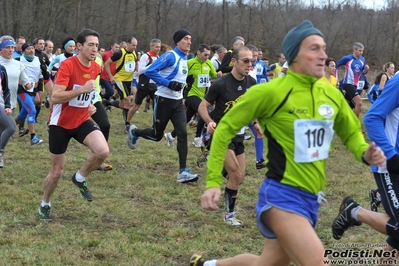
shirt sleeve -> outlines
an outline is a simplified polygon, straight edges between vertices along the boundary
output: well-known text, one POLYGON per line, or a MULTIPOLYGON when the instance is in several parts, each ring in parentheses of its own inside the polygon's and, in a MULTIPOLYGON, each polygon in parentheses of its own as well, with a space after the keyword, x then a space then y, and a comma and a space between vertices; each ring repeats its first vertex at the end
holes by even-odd
POLYGON ((113 62, 117 61, 118 60, 122 57, 122 51, 120 50, 116 52, 110 57, 113 62))
POLYGON ((368 133, 370 140, 375 142, 377 146, 383 150, 388 160, 398 153, 393 145, 389 140, 388 133, 397 143, 398 135, 398 118, 392 112, 399 107, 399 91, 397 87, 399 82, 399 76, 394 76, 386 85, 383 93, 381 93, 377 101, 375 101, 366 114, 364 118, 364 123, 368 133), (395 125, 388 124, 393 121, 395 125))
POLYGON ((4 66, 1 66, 1 76, 2 88, 4 104, 4 108, 11 108, 10 97, 10 93, 8 85, 8 76, 6 70, 4 66))
POLYGON ((229 65, 231 61, 232 56, 232 52, 227 52, 223 58, 222 63, 221 61, 220 69, 223 73, 227 73, 231 72, 232 68, 232 66, 229 66, 229 65))
POLYGON ((61 85, 66 87, 68 86, 71 75, 71 71, 72 67, 71 66, 71 61, 73 60, 65 60, 60 66, 59 70, 57 74, 55 84, 61 85))
POLYGON ((169 80, 160 75, 160 73, 159 73, 161 70, 174 65, 176 60, 175 56, 174 56, 173 52, 167 52, 157 59, 154 63, 150 65, 144 73, 146 76, 154 81, 158 84, 165 86, 168 86, 170 82, 169 80))
POLYGON ((57 55, 51 62, 48 68, 48 71, 51 72, 53 67, 54 67, 55 64, 60 62, 60 55, 57 55))
POLYGON ((211 85, 208 90, 208 91, 204 97, 204 99, 208 102, 212 104, 216 103, 215 102, 218 98, 224 91, 225 85, 225 80, 224 78, 220 78, 213 83, 211 85))
POLYGON ((140 75, 144 73, 149 66, 147 66, 150 60, 148 54, 146 53, 144 53, 140 58, 138 65, 138 69, 137 74, 140 75))

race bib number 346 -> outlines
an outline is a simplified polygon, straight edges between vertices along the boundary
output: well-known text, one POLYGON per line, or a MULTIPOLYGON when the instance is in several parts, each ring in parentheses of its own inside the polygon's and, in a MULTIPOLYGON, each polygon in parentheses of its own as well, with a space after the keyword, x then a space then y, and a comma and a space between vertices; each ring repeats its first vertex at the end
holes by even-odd
POLYGON ((334 134, 333 128, 334 122, 333 120, 321 120, 299 119, 294 122, 295 143, 294 160, 300 163, 306 163, 324 159, 328 158, 329 151, 331 142, 334 134))

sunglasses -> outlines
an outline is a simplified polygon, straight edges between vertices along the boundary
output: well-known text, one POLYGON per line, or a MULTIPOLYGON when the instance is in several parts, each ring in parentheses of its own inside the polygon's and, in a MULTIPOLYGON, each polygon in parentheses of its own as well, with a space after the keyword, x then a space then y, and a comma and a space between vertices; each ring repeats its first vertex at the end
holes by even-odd
POLYGON ((250 64, 248 63, 252 62, 252 60, 247 58, 243 58, 245 59, 237 59, 237 61, 241 60, 242 61, 246 64, 250 64))

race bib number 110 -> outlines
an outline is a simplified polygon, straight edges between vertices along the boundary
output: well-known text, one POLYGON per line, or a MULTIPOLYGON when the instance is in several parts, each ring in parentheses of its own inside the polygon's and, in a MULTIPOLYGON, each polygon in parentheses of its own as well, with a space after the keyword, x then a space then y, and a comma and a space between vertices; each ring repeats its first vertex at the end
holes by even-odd
POLYGON ((294 157, 295 162, 306 163, 315 161, 320 160, 327 159, 330 147, 331 142, 334 134, 333 126, 335 121, 331 120, 321 120, 299 119, 294 122, 295 142, 295 146, 294 157))

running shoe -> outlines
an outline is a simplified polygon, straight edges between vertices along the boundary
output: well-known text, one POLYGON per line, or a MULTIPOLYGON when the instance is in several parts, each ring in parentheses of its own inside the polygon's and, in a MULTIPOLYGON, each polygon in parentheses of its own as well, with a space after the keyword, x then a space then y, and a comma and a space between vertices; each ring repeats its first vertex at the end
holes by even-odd
POLYGON ((193 121, 189 123, 190 127, 195 128, 197 127, 198 122, 195 120, 193 120, 193 121))
POLYGON ((112 165, 107 164, 103 162, 97 169, 97 170, 102 171, 109 171, 113 169, 112 165))
POLYGON ((261 159, 257 162, 256 163, 256 168, 257 170, 262 169, 266 167, 264 159, 263 158, 261 159))
POLYGON ((51 207, 47 205, 43 207, 41 206, 40 205, 38 212, 39 210, 39 219, 42 221, 47 222, 51 222, 52 220, 51 215, 50 217, 50 213, 51 207))
POLYGON ((245 133, 244 136, 245 141, 246 140, 250 140, 251 138, 251 136, 249 134, 245 133))
POLYGON ((203 256, 195 254, 193 255, 192 255, 190 259, 189 266, 203 266, 205 262, 205 260, 201 257, 203 256))
POLYGON ((370 190, 369 193, 369 197, 371 208, 372 211, 377 212, 378 212, 378 208, 381 203, 381 197, 377 189, 375 190, 370 190))
POLYGON ((4 153, 2 152, 0 152, 0 168, 3 168, 4 166, 4 153))
POLYGON ((86 181, 80 182, 79 183, 76 179, 76 174, 74 174, 71 179, 74 185, 78 187, 80 191, 80 192, 85 199, 90 202, 93 200, 92 194, 88 188, 87 183, 86 181))
POLYGON ((236 218, 236 213, 234 212, 230 212, 232 213, 226 213, 224 217, 224 222, 227 224, 234 226, 242 226, 243 224, 244 223, 240 220, 236 218))
POLYGON ((166 133, 165 132, 164 137, 167 142, 168 147, 173 147, 176 140, 176 139, 172 137, 171 133, 166 133))
POLYGON ((31 145, 37 145, 42 143, 43 141, 39 136, 35 134, 33 138, 31 140, 31 145))
POLYGON ((103 99, 102 102, 103 106, 106 107, 106 108, 111 106, 111 104, 109 100, 103 99))
POLYGON ((136 133, 138 129, 135 125, 131 124, 128 130, 127 144, 130 149, 135 149, 137 144, 137 140, 140 138, 136 135, 136 133))
POLYGON ((355 226, 359 226, 363 223, 357 221, 353 219, 351 215, 351 211, 355 208, 359 206, 359 204, 350 197, 348 196, 343 199, 343 200, 339 208, 339 214, 334 220, 331 227, 332 227, 332 231, 333 237, 337 240, 338 240, 342 237, 344 233, 349 227, 355 226))
POLYGON ((182 183, 193 182, 197 181, 199 177, 198 174, 192 174, 190 170, 186 168, 184 168, 179 171, 177 179, 177 182, 182 183))
POLYGON ((22 137, 29 133, 29 130, 24 128, 21 128, 19 131, 19 137, 22 137))
POLYGON ((192 143, 196 148, 200 148, 204 146, 202 141, 202 137, 195 137, 192 143))
POLYGON ((50 107, 49 98, 48 94, 46 97, 45 103, 45 107, 48 108, 50 107))

